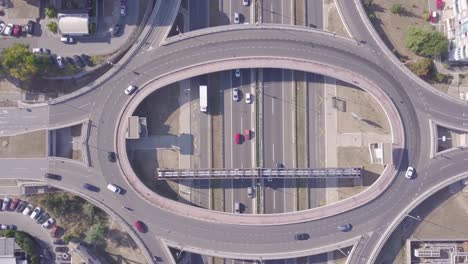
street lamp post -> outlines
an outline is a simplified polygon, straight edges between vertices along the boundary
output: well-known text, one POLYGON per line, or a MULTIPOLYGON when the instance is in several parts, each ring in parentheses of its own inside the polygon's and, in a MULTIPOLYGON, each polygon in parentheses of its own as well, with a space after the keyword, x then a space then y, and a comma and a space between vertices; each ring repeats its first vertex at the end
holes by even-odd
POLYGON ((405 214, 406 216, 416 220, 421 221, 421 220, 420 216, 416 216, 416 217, 409 214, 405 214))

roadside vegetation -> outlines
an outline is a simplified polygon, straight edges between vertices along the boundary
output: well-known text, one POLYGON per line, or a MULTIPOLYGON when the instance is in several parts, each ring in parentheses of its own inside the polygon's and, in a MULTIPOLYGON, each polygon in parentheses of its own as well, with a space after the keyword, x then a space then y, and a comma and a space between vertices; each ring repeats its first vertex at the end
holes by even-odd
POLYGON ((14 44, 8 48, 4 49, 0 55, 0 61, 2 69, 6 74, 21 81, 25 81, 30 80, 39 75, 47 73, 49 69, 50 61, 48 58, 41 56, 35 56, 29 49, 29 45, 19 44, 14 44))
POLYGON ((21 231, 11 230, 0 230, 0 236, 2 237, 15 238, 15 242, 24 250, 28 257, 30 261, 30 262, 27 263, 35 264, 39 264, 40 262, 40 248, 39 246, 34 239, 34 238, 27 233, 21 231))

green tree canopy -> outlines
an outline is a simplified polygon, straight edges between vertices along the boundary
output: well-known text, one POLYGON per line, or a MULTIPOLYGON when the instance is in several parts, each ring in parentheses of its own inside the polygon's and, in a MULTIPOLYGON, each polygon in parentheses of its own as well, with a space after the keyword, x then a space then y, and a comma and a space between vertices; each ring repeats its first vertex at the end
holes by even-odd
POLYGON ((93 244, 97 241, 102 239, 104 235, 105 231, 105 226, 100 223, 98 223, 93 225, 86 231, 84 241, 89 244, 93 244))
POLYGON ((431 73, 432 69, 432 62, 431 60, 427 58, 423 58, 411 64, 410 65, 409 67, 412 72, 421 77, 429 77, 431 73))
POLYGON ((49 18, 56 18, 57 16, 57 11, 54 7, 50 6, 52 7, 46 7, 45 10, 45 15, 49 18))
POLYGON ((407 32, 406 41, 406 46, 411 50, 417 54, 422 56, 429 57, 443 53, 447 51, 449 43, 447 38, 441 33, 433 30, 430 28, 410 27, 407 32))
POLYGON ((402 10, 403 12, 403 7, 400 5, 402 4, 396 3, 392 5, 391 8, 391 12, 394 14, 399 14, 397 15, 401 14, 402 10))
POLYGON ((28 80, 32 78, 41 72, 43 64, 47 64, 47 62, 42 59, 40 59, 36 56, 29 50, 29 46, 22 44, 14 44, 8 48, 3 50, 1 54, 1 64, 4 69, 9 75, 22 81, 28 80))

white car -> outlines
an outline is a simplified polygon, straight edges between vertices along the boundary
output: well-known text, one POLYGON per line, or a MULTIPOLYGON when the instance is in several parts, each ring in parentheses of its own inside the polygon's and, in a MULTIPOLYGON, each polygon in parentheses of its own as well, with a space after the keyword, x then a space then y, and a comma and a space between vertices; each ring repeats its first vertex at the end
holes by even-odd
POLYGON ((56 61, 58 67, 60 68, 64 68, 65 64, 64 66, 64 60, 61 56, 57 56, 56 61))
POLYGON ((33 211, 31 215, 30 216, 31 219, 35 219, 38 218, 42 210, 40 207, 36 207, 33 211))
POLYGON ((245 100, 247 104, 251 104, 252 102, 252 94, 250 93, 246 93, 246 97, 245 100))
POLYGON ((241 72, 240 69, 236 69, 235 72, 235 77, 239 78, 241 76, 241 72))
POLYGON ((113 184, 108 184, 107 186, 107 190, 108 189, 113 192, 119 194, 121 193, 121 189, 117 186, 113 184))
POLYGON ((240 22, 240 14, 238 13, 234 13, 234 22, 235 24, 239 24, 240 22))
POLYGON ((127 7, 125 5, 121 5, 120 10, 120 15, 122 16, 126 16, 127 14, 127 7))
POLYGON ((47 228, 54 224, 55 222, 56 221, 52 218, 49 218, 47 221, 42 224, 43 229, 44 228, 47 228))
POLYGON ((233 88, 233 93, 232 97, 233 101, 236 101, 236 103, 239 99, 239 92, 238 88, 233 88))
POLYGON ((133 85, 131 85, 127 87, 124 92, 125 92, 125 94, 129 95, 133 93, 136 89, 137 87, 133 85))
POLYGON ((28 215, 31 211, 33 209, 33 205, 31 204, 30 204, 23 210, 22 214, 23 212, 23 215, 28 215))
POLYGON ((3 198, 2 209, 1 207, 2 211, 6 211, 11 201, 11 199, 9 198, 5 198, 4 200, 3 198))
POLYGON ((65 36, 60 38, 61 42, 65 43, 66 44, 70 44, 74 43, 74 38, 73 38, 69 36, 65 36))
POLYGON ((244 6, 248 6, 250 2, 249 0, 243 0, 243 4, 244 6))
POLYGON ((405 178, 411 179, 413 175, 414 171, 414 168, 410 166, 407 168, 407 170, 405 174, 405 178))
POLYGON ((10 36, 11 36, 13 30, 13 26, 15 25, 12 24, 7 24, 3 32, 3 35, 10 36))

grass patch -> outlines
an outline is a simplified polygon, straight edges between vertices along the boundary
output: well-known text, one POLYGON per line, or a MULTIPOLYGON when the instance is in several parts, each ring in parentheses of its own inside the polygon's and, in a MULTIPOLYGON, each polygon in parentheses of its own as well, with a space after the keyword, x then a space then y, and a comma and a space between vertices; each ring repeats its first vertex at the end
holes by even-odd
POLYGON ((111 55, 92 55, 91 57, 90 55, 90 60, 93 66, 94 65, 98 65, 104 62, 105 60, 106 62, 111 55))

